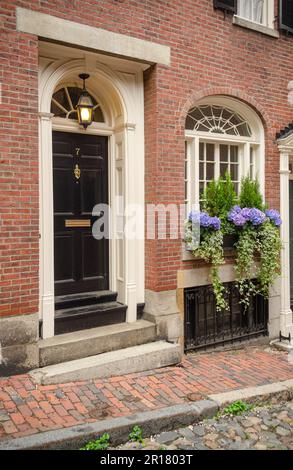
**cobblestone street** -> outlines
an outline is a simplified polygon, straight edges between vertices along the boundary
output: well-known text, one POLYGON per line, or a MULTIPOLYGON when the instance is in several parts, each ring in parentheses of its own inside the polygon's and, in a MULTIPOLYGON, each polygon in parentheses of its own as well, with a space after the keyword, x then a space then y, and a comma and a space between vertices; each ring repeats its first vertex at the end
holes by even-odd
POLYGON ((232 417, 226 416, 221 416, 216 419, 209 419, 195 425, 179 429, 175 431, 165 432, 144 441, 144 445, 136 442, 129 442, 124 445, 119 447, 119 450, 141 449, 146 450, 241 450, 293 450, 293 401, 285 403, 277 404, 270 404, 265 406, 253 408, 239 416, 232 417))

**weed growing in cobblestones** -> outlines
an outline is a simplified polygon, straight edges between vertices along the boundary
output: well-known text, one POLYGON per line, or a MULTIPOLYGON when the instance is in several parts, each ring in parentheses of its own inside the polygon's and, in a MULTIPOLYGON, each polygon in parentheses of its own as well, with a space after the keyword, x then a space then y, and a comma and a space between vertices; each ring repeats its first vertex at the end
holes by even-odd
POLYGON ((238 416, 242 414, 247 411, 249 411, 252 409, 252 405, 250 405, 240 400, 236 401, 228 406, 222 411, 219 412, 217 417, 226 416, 238 416))
POLYGON ((108 433, 104 433, 102 436, 94 441, 92 441, 88 442, 85 446, 80 449, 81 450, 107 450, 109 446, 110 435, 108 433))
POLYGON ((134 442, 138 442, 142 444, 144 444, 144 440, 142 436, 142 429, 138 426, 134 426, 130 434, 129 435, 129 440, 134 442))

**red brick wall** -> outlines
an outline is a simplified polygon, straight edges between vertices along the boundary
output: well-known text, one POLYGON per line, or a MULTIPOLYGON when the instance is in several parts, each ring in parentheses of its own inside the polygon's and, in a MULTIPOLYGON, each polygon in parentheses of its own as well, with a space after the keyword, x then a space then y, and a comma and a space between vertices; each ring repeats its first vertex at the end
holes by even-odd
POLYGON ((38 92, 37 88, 38 60, 37 38, 17 33, 15 23, 14 7, 13 2, 0 1, 1 39, 0 53, 1 61, 0 74, 1 90, 0 119, 0 228, 0 316, 33 313, 38 311, 38 260, 39 256, 38 241, 39 225, 38 216, 38 127, 37 114, 38 92))
MULTIPOLYGON (((262 117, 266 132, 266 183, 267 200, 276 208, 279 203, 279 158, 274 135, 293 119, 293 110, 287 105, 287 83, 293 76, 293 36, 282 36, 276 39, 232 25, 231 16, 224 17, 222 12, 213 10, 211 0, 50 0, 0 1, 2 31, 1 54, 1 78, 3 94, 1 108, 1 207, 1 294, 0 315, 37 312, 38 304, 38 183, 37 110, 37 42, 35 37, 15 32, 15 6, 21 6, 86 24, 171 46, 171 67, 157 66, 145 73, 146 169, 146 202, 182 203, 184 195, 183 173, 184 169, 184 121, 187 110, 198 98, 208 94, 223 93, 239 97, 252 105, 262 117)), ((146 241, 146 287, 158 291, 176 288, 176 273, 179 268, 190 267, 192 263, 181 263, 181 242, 175 240, 146 241)))

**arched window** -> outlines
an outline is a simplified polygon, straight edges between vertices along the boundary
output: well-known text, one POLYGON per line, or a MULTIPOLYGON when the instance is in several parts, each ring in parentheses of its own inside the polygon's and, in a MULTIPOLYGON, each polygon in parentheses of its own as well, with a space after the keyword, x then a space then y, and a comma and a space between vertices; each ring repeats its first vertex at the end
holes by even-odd
POLYGON ((231 109, 222 106, 210 105, 203 105, 191 109, 188 114, 186 120, 186 129, 206 132, 250 137, 251 135, 250 125, 241 116, 231 109))
POLYGON ((259 179, 260 185, 263 191, 264 157, 264 147, 263 128, 260 120, 256 113, 246 105, 232 98, 216 96, 207 98, 194 107, 190 109, 186 117, 185 130, 186 143, 185 148, 185 201, 189 210, 192 205, 198 206, 205 188, 210 181, 224 175, 228 171, 234 184, 235 192, 239 194, 241 178, 246 175, 259 179))
MULTIPOLYGON (((82 88, 70 86, 64 86, 54 93, 52 98, 51 105, 51 112, 56 117, 77 120, 77 115, 76 106, 82 91, 82 88)), ((92 95, 90 95, 94 105, 93 122, 105 122, 104 115, 100 105, 92 95)))

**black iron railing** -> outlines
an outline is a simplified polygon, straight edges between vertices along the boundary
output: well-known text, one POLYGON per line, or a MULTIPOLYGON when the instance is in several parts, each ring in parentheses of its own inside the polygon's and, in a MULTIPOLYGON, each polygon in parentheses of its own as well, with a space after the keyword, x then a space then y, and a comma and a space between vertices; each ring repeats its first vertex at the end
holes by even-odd
POLYGON ((231 343, 259 336, 268 334, 267 321, 268 323, 268 301, 259 295, 255 296, 252 300, 249 308, 245 309, 241 303, 238 289, 236 283, 225 283, 227 300, 230 308, 220 312, 216 311, 215 301, 212 286, 203 286, 185 289, 185 350, 199 349, 231 343))

